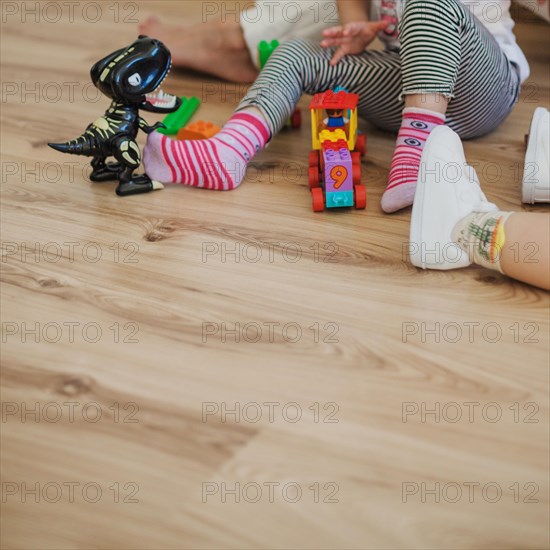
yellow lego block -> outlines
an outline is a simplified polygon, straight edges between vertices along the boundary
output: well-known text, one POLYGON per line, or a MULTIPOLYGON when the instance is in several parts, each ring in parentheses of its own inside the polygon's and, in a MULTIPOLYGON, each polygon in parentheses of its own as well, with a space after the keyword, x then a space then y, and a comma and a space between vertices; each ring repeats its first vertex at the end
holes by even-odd
POLYGON ((341 129, 334 130, 324 130, 320 132, 319 139, 321 143, 326 141, 337 142, 341 140, 347 141, 347 137, 345 131, 341 129))

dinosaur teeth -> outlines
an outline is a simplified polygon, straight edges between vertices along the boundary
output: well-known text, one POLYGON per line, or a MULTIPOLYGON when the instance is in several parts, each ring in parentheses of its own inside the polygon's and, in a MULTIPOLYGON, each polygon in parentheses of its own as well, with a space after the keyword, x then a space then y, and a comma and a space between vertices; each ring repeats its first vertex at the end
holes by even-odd
POLYGON ((176 105, 176 96, 164 92, 160 87, 153 93, 145 95, 147 100, 150 104, 161 107, 169 109, 176 105))

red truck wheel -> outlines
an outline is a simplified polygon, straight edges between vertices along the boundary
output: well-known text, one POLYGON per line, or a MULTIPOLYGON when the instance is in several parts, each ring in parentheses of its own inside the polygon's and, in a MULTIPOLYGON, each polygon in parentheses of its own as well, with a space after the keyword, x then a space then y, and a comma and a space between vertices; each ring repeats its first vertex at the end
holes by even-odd
POLYGON ((356 185, 360 185, 362 177, 361 172, 361 165, 359 164, 355 164, 355 162, 352 166, 352 174, 353 184, 356 185))
POLYGON ((312 206, 314 212, 322 212, 325 208, 324 197, 322 189, 323 188, 318 187, 311 189, 312 195, 312 206))
POLYGON ((366 155, 367 143, 366 135, 364 134, 359 134, 357 138, 355 151, 360 152, 361 156, 365 156, 366 155))
POLYGON ((355 198, 355 209, 365 209, 367 205, 367 196, 366 187, 362 185, 355 185, 354 188, 355 194, 354 192, 355 198))
POLYGON ((315 167, 319 168, 320 156, 320 152, 317 150, 312 150, 309 154, 309 161, 308 166, 311 167, 315 167))
POLYGON ((297 108, 293 113, 291 116, 291 127, 294 129, 300 129, 302 125, 302 114, 299 108, 297 108))
POLYGON ((361 184, 361 153, 357 151, 351 152, 352 162, 352 171, 353 185, 357 185, 361 184))
POLYGON ((310 189, 319 188, 321 184, 320 183, 320 177, 319 168, 314 166, 310 166, 308 170, 308 174, 309 184, 310 189))

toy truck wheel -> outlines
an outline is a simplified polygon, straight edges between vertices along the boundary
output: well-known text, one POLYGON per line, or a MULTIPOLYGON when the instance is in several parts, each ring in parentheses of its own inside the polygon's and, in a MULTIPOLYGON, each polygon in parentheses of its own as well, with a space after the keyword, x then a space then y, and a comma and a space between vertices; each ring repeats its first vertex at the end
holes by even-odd
POLYGON ((361 184, 361 177, 362 179, 361 172, 361 165, 353 164, 352 168, 352 172, 353 184, 357 186, 361 184))
POLYGON ((366 155, 366 150, 367 144, 366 135, 364 134, 359 134, 356 141, 356 146, 355 151, 360 153, 362 157, 366 155))
POLYGON ((312 204, 314 212, 320 212, 324 211, 325 207, 323 191, 319 186, 315 188, 311 189, 312 195, 312 204))
POLYGON ((320 183, 320 177, 319 168, 316 166, 310 166, 308 170, 309 184, 310 189, 312 189, 319 188, 321 184, 320 183))
POLYGON ((358 152, 352 152, 351 155, 352 159, 353 173, 352 171, 353 183, 357 185, 361 183, 361 154, 358 152))
POLYGON ((362 185, 354 185, 355 205, 355 209, 365 209, 367 205, 367 198, 366 187, 362 185))
POLYGON ((308 166, 311 167, 315 167, 319 168, 320 164, 320 153, 318 150, 314 150, 310 152, 309 157, 309 161, 308 166))
POLYGON ((300 129, 302 125, 302 114, 299 108, 296 108, 296 109, 291 116, 291 127, 294 129, 300 129))

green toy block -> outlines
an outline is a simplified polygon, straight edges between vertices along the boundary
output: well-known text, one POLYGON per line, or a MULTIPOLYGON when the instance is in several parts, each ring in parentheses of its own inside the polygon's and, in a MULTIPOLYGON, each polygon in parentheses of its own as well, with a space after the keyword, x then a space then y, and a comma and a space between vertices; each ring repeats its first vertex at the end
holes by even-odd
POLYGON ((350 207, 354 206, 354 191, 346 191, 342 192, 326 192, 326 208, 333 208, 350 207))
POLYGON ((262 70, 270 57, 277 47, 279 47, 280 43, 278 40, 273 40, 269 43, 266 41, 261 41, 258 46, 259 52, 260 67, 262 70))
POLYGON ((193 96, 189 98, 181 97, 182 103, 178 110, 167 115, 163 121, 163 123, 166 127, 166 129, 158 129, 159 132, 165 135, 176 135, 180 129, 187 125, 187 124, 199 107, 201 102, 198 98, 193 96))

